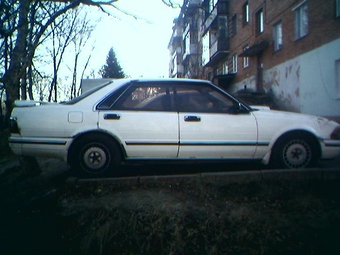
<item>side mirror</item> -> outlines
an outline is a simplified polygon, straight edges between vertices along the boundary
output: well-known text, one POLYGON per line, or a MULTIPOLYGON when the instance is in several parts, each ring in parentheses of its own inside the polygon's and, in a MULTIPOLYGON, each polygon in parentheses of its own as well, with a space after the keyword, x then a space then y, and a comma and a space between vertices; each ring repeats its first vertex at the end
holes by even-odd
POLYGON ((248 112, 243 105, 239 102, 237 102, 234 106, 234 114, 248 113, 248 112))

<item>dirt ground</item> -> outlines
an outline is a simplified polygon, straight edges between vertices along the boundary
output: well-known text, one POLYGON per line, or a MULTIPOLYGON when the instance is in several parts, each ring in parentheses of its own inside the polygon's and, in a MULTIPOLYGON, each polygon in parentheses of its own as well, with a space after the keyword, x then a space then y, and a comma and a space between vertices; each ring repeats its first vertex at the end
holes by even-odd
MULTIPOLYGON (((0 197, 1 205, 0 254, 339 254, 340 220, 340 180, 302 180, 254 182, 243 184, 231 183, 225 184, 203 183, 184 178, 173 182, 133 183, 129 185, 109 182, 90 182, 85 185, 77 185, 71 181, 67 166, 59 160, 43 159, 38 162, 43 170, 41 174, 31 177, 25 176, 15 157, 0 161, 0 197)), ((132 171, 138 172, 141 168, 135 167, 132 171)), ((164 167, 158 171, 164 171, 164 167)))

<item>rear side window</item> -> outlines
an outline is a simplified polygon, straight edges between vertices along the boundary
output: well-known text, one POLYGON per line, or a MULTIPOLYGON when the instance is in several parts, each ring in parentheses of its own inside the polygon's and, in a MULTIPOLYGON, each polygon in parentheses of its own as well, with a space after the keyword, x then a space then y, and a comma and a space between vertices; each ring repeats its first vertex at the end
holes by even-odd
POLYGON ((138 83, 129 88, 117 101, 112 108, 118 110, 125 110, 148 111, 173 111, 173 104, 172 100, 173 96, 173 93, 169 86, 162 84, 152 83, 148 84, 138 83))
POLYGON ((125 91, 126 91, 130 84, 128 84, 124 86, 113 92, 106 97, 98 104, 97 109, 100 110, 110 110, 114 104, 121 96, 124 92, 125 91))

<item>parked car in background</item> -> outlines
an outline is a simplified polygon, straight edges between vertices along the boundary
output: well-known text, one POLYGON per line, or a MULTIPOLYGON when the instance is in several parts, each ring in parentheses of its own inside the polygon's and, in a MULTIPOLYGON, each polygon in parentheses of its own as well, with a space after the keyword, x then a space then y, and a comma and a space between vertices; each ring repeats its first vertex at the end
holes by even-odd
POLYGON ((31 101, 17 101, 11 116, 11 133, 9 144, 14 153, 20 156, 42 156, 59 157, 65 160, 80 174, 96 176, 115 171, 122 162, 154 160, 199 162, 201 160, 227 160, 260 161, 264 164, 271 164, 281 168, 303 168, 315 165, 319 159, 330 159, 340 155, 340 124, 321 117, 271 110, 267 107, 249 106, 208 81, 183 79, 119 79, 106 82, 86 92, 73 100, 62 103, 50 103, 31 101))

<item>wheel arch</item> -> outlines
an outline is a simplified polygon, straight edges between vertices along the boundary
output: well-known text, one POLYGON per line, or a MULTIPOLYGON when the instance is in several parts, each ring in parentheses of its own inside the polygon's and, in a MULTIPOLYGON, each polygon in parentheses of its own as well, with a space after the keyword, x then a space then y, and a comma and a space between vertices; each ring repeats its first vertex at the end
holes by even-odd
POLYGON ((269 160, 270 162, 273 154, 273 151, 280 142, 286 138, 290 136, 295 136, 299 137, 304 136, 308 137, 314 146, 315 146, 316 152, 317 157, 320 158, 321 156, 321 151, 322 151, 320 142, 319 141, 319 140, 315 134, 307 130, 301 129, 295 129, 297 130, 293 130, 287 131, 283 133, 274 140, 271 147, 271 154, 269 158, 269 160))
POLYGON ((120 150, 122 156, 122 160, 124 160, 126 157, 126 152, 124 147, 120 140, 116 137, 108 132, 107 132, 104 130, 88 130, 90 131, 83 132, 78 134, 74 136, 72 142, 69 147, 68 149, 67 158, 67 162, 69 162, 70 156, 74 147, 77 142, 87 136, 97 134, 105 136, 113 142, 117 144, 120 150))

